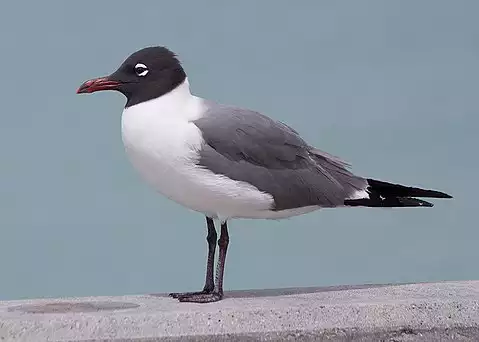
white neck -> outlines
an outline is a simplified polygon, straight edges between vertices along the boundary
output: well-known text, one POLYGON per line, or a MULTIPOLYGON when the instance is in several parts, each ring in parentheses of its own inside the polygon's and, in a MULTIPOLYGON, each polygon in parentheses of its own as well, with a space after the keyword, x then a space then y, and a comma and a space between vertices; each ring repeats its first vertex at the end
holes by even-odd
POLYGON ((156 116, 160 119, 176 119, 190 121, 199 118, 203 111, 203 101, 202 99, 191 94, 188 78, 185 78, 184 82, 171 91, 157 98, 137 104, 127 108, 123 112, 124 115, 133 116, 144 115, 148 115, 150 114, 156 116))

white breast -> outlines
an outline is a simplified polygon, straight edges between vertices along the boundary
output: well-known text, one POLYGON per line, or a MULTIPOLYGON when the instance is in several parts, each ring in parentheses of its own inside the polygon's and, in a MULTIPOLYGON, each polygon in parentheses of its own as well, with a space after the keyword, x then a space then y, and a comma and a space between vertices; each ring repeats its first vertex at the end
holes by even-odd
POLYGON ((271 195, 261 192, 256 188, 246 183, 235 181, 223 176, 217 175, 208 170, 197 166, 198 153, 203 141, 201 131, 190 121, 201 116, 204 110, 204 104, 203 100, 190 94, 187 82, 181 86, 159 98, 130 107, 125 109, 122 116, 122 137, 128 158, 144 180, 165 196, 182 205, 210 216, 224 219, 234 217, 251 217, 251 213, 268 211, 272 207, 273 200, 271 195))

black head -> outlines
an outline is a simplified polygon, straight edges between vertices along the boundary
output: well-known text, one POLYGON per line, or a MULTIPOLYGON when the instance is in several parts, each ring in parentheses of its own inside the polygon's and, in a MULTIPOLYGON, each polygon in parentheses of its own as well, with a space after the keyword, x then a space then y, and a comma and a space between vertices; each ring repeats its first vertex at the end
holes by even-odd
POLYGON ((83 83, 77 91, 77 93, 90 93, 103 90, 115 90, 120 92, 126 96, 127 100, 126 107, 130 106, 159 97, 169 92, 174 89, 185 80, 186 75, 179 61, 174 53, 165 47, 147 47, 136 52, 129 56, 120 66, 115 72, 108 76, 89 80, 83 83))

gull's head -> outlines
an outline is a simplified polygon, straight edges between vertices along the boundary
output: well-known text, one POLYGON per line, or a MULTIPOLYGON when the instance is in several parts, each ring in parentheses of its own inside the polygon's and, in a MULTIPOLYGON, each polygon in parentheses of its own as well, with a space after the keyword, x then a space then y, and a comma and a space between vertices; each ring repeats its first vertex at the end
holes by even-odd
POLYGON ((127 99, 126 107, 159 97, 169 92, 174 89, 186 80, 186 74, 175 54, 165 47, 147 47, 131 54, 119 67, 116 71, 109 75, 89 80, 83 83, 77 91, 78 94, 83 93, 90 93, 105 90, 113 90, 121 92, 127 99))

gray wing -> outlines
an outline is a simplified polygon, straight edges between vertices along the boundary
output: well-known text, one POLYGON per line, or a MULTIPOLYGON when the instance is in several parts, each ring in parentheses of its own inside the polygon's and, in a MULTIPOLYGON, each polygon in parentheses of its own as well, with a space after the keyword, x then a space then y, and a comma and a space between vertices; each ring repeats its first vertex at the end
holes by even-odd
POLYGON ((314 205, 325 207, 332 207, 340 205, 357 190, 364 189, 367 185, 366 180, 354 175, 347 169, 348 165, 340 159, 308 145, 295 130, 284 124, 254 111, 208 102, 204 116, 194 121, 197 127, 201 130, 205 143, 200 152, 199 164, 215 173, 222 174, 234 180, 248 182, 262 191, 272 195, 275 203, 273 210, 281 210, 314 205))

